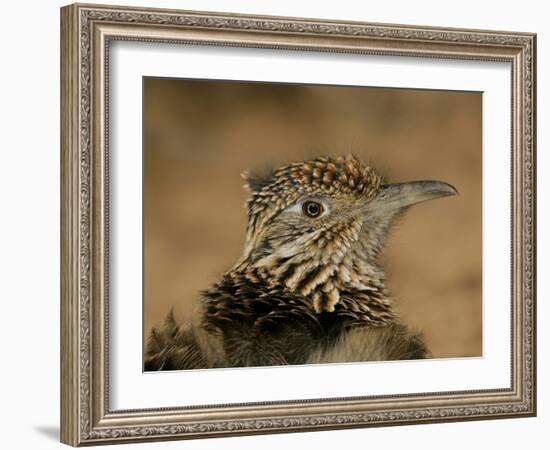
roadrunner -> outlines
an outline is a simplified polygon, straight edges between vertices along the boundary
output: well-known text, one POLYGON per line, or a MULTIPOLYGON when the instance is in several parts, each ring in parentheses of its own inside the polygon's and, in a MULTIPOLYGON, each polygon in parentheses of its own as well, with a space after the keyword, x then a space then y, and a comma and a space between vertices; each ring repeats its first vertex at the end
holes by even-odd
POLYGON ((420 181, 386 184, 377 173, 354 156, 334 158, 320 157, 309 161, 292 163, 263 175, 245 174, 246 186, 250 195, 247 203, 248 222, 243 253, 233 267, 200 296, 200 312, 196 323, 177 325, 171 313, 163 326, 152 331, 146 350, 145 370, 168 370, 202 368, 255 366, 427 358, 431 355, 421 337, 400 323, 393 311, 391 298, 385 286, 385 274, 378 260, 392 223, 399 214, 413 204, 458 193, 451 185, 440 181, 420 181))

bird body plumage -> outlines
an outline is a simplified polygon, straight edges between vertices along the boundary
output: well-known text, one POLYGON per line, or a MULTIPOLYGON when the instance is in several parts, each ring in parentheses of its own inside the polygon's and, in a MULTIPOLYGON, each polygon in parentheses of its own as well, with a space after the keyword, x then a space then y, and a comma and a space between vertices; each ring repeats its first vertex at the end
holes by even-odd
POLYGON ((161 329, 153 330, 149 340, 145 365, 145 370, 165 370, 222 367, 236 367, 357 361, 426 358, 430 355, 421 337, 400 324, 392 309, 391 298, 386 290, 384 273, 377 260, 394 218, 406 207, 417 202, 457 193, 451 186, 441 182, 416 182, 385 186, 373 169, 362 164, 355 156, 339 158, 318 158, 311 161, 289 164, 262 177, 247 175, 247 186, 251 194, 247 204, 249 216, 244 251, 237 263, 215 284, 201 294, 199 319, 196 324, 177 325, 171 314, 161 329))

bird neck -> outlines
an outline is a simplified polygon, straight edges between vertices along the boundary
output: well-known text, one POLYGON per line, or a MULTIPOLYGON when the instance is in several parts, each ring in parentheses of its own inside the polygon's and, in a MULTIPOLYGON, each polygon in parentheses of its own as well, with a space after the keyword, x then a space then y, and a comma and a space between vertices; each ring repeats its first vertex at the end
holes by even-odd
POLYGON ((268 291, 274 289, 280 292, 286 292, 294 298, 298 297, 316 314, 334 313, 340 315, 348 314, 355 320, 375 325, 385 325, 396 320, 392 308, 392 302, 385 285, 384 271, 377 265, 369 264, 365 261, 350 257, 348 261, 342 261, 338 264, 315 265, 307 264, 294 264, 289 261, 281 263, 278 267, 262 265, 261 266, 242 264, 234 268, 225 275, 224 279, 229 279, 264 285, 268 291))
POLYGON ((305 246, 292 245, 269 249, 266 253, 254 252, 241 259, 233 268, 232 272, 244 274, 254 280, 259 279, 272 286, 281 286, 290 293, 309 298, 316 313, 333 312, 344 294, 356 296, 360 304, 368 304, 375 300, 387 309, 391 310, 389 296, 385 287, 385 274, 377 261, 378 254, 372 251, 372 246, 364 244, 360 239, 345 239, 345 234, 341 233, 336 236, 343 241, 341 243, 334 238, 328 243, 305 246))
POLYGON ((203 324, 211 333, 226 335, 245 328, 269 322, 277 329, 282 326, 287 326, 291 323, 298 325, 306 322, 328 336, 339 330, 360 327, 385 326, 396 322, 386 291, 373 288, 358 290, 350 289, 341 291, 340 300, 332 312, 316 311, 313 305, 312 298, 295 293, 285 286, 270 280, 264 270, 249 268, 245 271, 233 270, 226 272, 218 282, 202 293, 201 303, 204 313, 203 324))

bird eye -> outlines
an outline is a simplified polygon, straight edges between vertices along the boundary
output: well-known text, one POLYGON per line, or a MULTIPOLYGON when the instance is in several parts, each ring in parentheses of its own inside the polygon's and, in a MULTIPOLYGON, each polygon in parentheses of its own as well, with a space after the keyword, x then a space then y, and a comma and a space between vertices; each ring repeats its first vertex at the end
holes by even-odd
POLYGON ((313 201, 307 201, 303 204, 302 208, 303 212, 306 216, 313 218, 317 218, 318 217, 323 213, 324 209, 323 205, 317 202, 313 201))

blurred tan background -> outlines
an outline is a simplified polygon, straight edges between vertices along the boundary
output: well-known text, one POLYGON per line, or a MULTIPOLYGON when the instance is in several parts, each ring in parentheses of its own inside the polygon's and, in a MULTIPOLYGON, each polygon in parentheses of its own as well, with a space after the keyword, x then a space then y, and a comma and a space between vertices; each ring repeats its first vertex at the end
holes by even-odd
POLYGON ((178 320, 184 320, 196 304, 199 291, 213 283, 240 255, 246 228, 245 194, 241 171, 322 155, 336 156, 352 152, 374 167, 389 181, 437 179, 451 183, 459 190, 460 196, 432 201, 412 207, 398 223, 390 236, 382 262, 386 270, 389 288, 396 300, 396 308, 404 322, 423 333, 435 357, 478 356, 482 354, 482 297, 481 196, 482 166, 481 127, 482 99, 480 93, 377 88, 206 81, 146 78, 144 86, 144 341, 153 325, 161 323, 172 307, 178 320))

